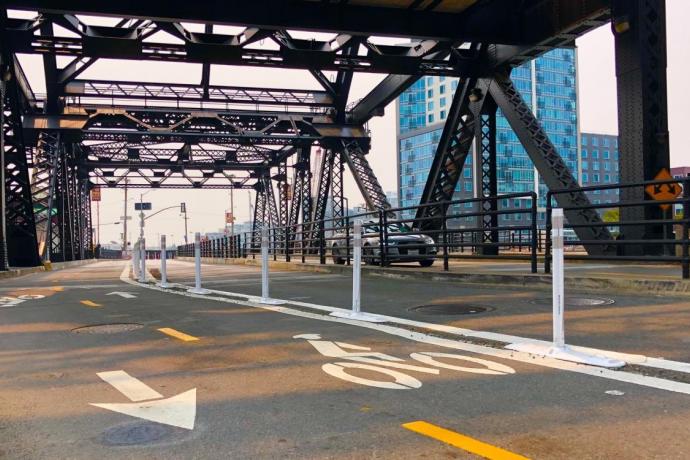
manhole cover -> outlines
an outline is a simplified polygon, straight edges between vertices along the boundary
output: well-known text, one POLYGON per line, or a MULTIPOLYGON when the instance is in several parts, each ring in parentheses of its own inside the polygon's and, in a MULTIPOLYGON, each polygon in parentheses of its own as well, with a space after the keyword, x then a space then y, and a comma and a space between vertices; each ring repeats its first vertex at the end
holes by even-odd
MULTIPOLYGON (((615 303, 614 299, 607 298, 585 297, 566 297, 564 302, 566 307, 580 307, 597 306, 610 305, 615 303)), ((552 305, 552 298, 540 298, 529 301, 530 303, 538 305, 552 305)))
POLYGON ((102 324, 85 326, 73 329, 72 332, 76 333, 91 334, 110 334, 133 331, 145 327, 141 324, 131 323, 113 323, 109 324, 102 324))
POLYGON ((421 305, 408 309, 411 311, 432 315, 465 315, 482 313, 493 310, 493 308, 489 307, 465 304, 451 303, 421 305))
POLYGON ((139 423, 117 426, 109 429, 104 432, 102 438, 102 443, 111 446, 121 446, 144 445, 158 442, 174 434, 178 430, 170 426, 148 422, 139 422, 139 423))

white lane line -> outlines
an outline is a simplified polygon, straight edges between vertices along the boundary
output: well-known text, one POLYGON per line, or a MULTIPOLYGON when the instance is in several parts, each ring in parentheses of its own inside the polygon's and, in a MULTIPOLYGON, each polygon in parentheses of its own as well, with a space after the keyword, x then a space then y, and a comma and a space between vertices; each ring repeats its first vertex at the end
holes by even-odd
MULTIPOLYGON (((237 305, 248 306, 290 315, 322 321, 338 323, 370 329, 422 343, 480 354, 555 369, 562 370, 624 382, 642 386, 690 395, 690 384, 684 383, 622 371, 618 371, 557 360, 504 349, 499 349, 437 337, 393 326, 359 321, 305 312, 280 306, 271 306, 254 302, 249 300, 245 301, 236 300, 210 295, 198 295, 185 292, 167 290, 151 285, 142 285, 128 278, 129 270, 126 266, 120 279, 126 283, 166 293, 202 299, 213 300, 237 305)), ((327 309, 332 311, 345 310, 322 306, 323 310, 327 309)), ((290 302, 296 305, 301 304, 297 302, 290 302)), ((211 291, 217 293, 222 293, 222 291, 211 291)))
POLYGON ((118 371, 101 372, 97 374, 101 379, 108 383, 119 391, 133 402, 162 398, 163 396, 150 387, 139 380, 131 376, 126 372, 122 370, 116 370, 118 371))

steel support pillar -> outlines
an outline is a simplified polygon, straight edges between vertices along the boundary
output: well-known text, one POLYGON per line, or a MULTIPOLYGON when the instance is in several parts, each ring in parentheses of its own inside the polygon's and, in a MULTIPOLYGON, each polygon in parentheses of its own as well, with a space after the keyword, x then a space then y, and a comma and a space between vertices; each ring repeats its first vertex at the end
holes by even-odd
MULTIPOLYGON (((612 239, 607 227, 593 224, 601 224, 602 220, 595 209, 581 209, 591 205, 587 196, 580 189, 580 185, 562 158, 528 105, 527 105, 507 74, 498 74, 488 86, 490 94, 506 118, 547 186, 551 190, 565 189, 573 191, 554 195, 558 205, 565 209, 565 215, 570 225, 572 225, 580 240, 585 241, 599 241, 612 239)), ((614 246, 583 244, 590 255, 597 255, 615 253, 614 246)))
POLYGON ((447 213, 448 203, 452 199, 468 154, 477 130, 476 120, 481 112, 487 92, 487 84, 483 81, 478 81, 472 77, 463 80, 454 95, 449 114, 443 129, 421 199, 415 220, 415 226, 424 230, 440 230, 443 225, 443 218, 447 213))
POLYGON ((344 165, 344 159, 342 154, 338 153, 334 153, 333 166, 332 173, 331 196, 333 215, 333 223, 330 225, 340 227, 344 226, 345 209, 344 202, 345 202, 343 185, 344 165))
POLYGON ((383 190, 366 157, 366 153, 357 141, 349 141, 343 140, 342 145, 344 158, 367 205, 370 210, 388 209, 391 207, 383 190))
MULTIPOLYGON (((621 153, 620 172, 621 183, 633 183, 653 179, 661 170, 670 168, 666 69, 667 65, 666 46, 666 13, 664 0, 612 0, 612 27, 615 39, 616 67, 618 102, 619 148, 621 153)), ((670 237, 671 226, 656 225, 622 226, 621 231, 624 238, 629 240, 650 239, 661 239, 665 233, 670 237)), ((658 206, 621 207, 621 221, 658 220, 664 218, 664 211, 658 206)), ((624 250, 625 255, 658 254, 662 252, 662 245, 625 245, 624 250)), ((642 187, 621 189, 621 201, 639 201, 648 199, 642 187)))
POLYGON ((2 110, 0 145, 2 155, 4 187, 2 191, 2 212, 4 221, 0 231, 0 270, 5 270, 12 266, 40 266, 40 259, 38 254, 37 239, 26 147, 24 142, 21 117, 21 97, 15 72, 14 61, 11 55, 3 52, 0 64, 0 72, 10 78, 0 83, 2 110))
POLYGON ((33 162, 32 181, 31 186, 37 234, 37 240, 39 254, 44 263, 62 258, 61 250, 59 255, 54 253, 60 239, 61 232, 57 222, 57 213, 52 210, 58 210, 57 201, 57 190, 59 167, 61 163, 60 142, 60 136, 58 132, 41 132, 39 136, 33 162))
POLYGON ((496 116, 497 108, 495 102, 487 94, 479 122, 476 126, 477 130, 475 147, 477 155, 475 163, 475 176, 479 184, 478 197, 484 199, 480 203, 479 227, 483 229, 481 237, 483 243, 491 243, 495 246, 481 246, 479 252, 483 255, 498 255, 498 248, 497 244, 499 240, 498 229, 498 203, 496 197, 498 193, 497 180, 496 135, 496 116))

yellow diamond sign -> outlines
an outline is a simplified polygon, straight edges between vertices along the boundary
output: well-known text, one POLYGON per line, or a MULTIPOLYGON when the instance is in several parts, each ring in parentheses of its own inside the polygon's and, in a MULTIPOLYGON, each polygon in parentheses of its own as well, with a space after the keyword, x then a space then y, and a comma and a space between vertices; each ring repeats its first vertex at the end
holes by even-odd
MULTIPOLYGON (((660 201, 668 201, 676 199, 682 192, 682 188, 680 184, 676 182, 669 182, 671 183, 657 184, 651 184, 646 186, 645 189, 646 193, 655 200, 660 201)), ((662 168, 659 173, 655 176, 654 180, 660 181, 673 179, 667 168, 662 168)), ((671 205, 666 203, 659 205, 664 210, 669 209, 671 205)))

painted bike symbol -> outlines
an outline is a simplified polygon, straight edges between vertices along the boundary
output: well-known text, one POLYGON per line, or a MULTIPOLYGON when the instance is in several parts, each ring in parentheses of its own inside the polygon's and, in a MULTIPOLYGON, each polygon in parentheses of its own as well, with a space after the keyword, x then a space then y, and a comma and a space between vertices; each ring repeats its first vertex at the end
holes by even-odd
POLYGON ((346 343, 322 340, 320 334, 301 334, 292 337, 296 339, 305 339, 321 354, 328 357, 348 360, 324 364, 322 370, 332 376, 347 381, 363 385, 388 389, 414 389, 422 387, 422 382, 416 378, 400 370, 437 375, 441 372, 438 368, 477 374, 492 375, 501 375, 514 374, 515 370, 508 366, 488 360, 456 354, 433 352, 410 353, 410 358, 428 366, 420 366, 405 363, 405 360, 379 352, 372 352, 370 348, 346 343), (395 381, 369 379, 350 374, 350 369, 357 369, 377 372, 393 379, 395 381), (449 363, 439 359, 471 363, 483 367, 463 366, 449 363))
POLYGON ((17 305, 25 301, 30 300, 41 299, 45 297, 44 295, 34 294, 26 294, 24 295, 20 295, 16 297, 8 296, 0 296, 0 308, 8 307, 12 307, 17 305))

